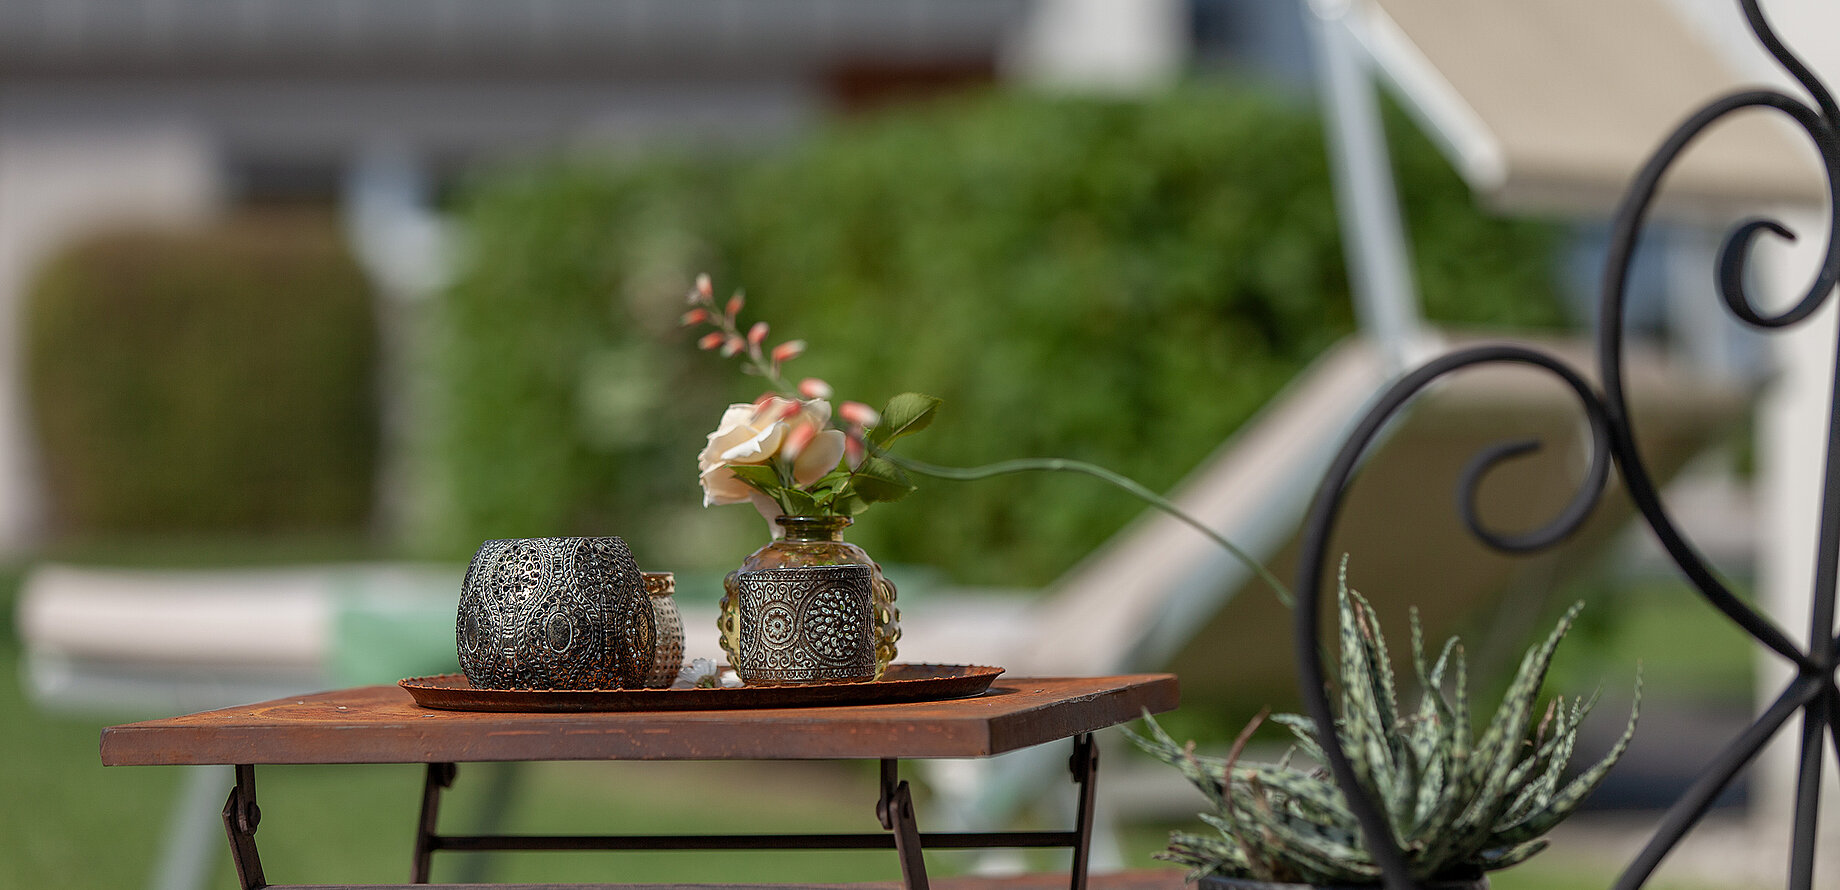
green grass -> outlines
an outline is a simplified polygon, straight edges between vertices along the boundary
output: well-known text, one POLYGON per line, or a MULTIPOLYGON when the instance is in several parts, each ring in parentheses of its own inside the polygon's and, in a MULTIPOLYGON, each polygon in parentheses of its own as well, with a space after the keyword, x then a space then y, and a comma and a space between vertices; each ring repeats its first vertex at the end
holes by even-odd
MULTIPOLYGON (((1543 854, 1519 866, 1490 874, 1491 890, 1607 890, 1620 872, 1614 868, 1591 867, 1568 861, 1551 854, 1543 854)), ((1723 890, 1715 885, 1657 877, 1646 885, 1646 890, 1723 890)))
POLYGON ((1646 695, 1714 701, 1748 701, 1753 693, 1754 659, 1760 648, 1734 623, 1723 616, 1680 581, 1649 580, 1614 588, 1586 582, 1553 599, 1555 613, 1577 597, 1587 603, 1579 622, 1560 649, 1547 683, 1547 690, 1576 692, 1602 685, 1609 689, 1627 687, 1638 662, 1642 667, 1646 695))
MULTIPOLYGON (((1491 890, 1605 890, 1611 886, 1624 863, 1581 862, 1568 856, 1562 846, 1547 851, 1516 867, 1489 873, 1491 890)), ((1131 867, 1163 866, 1169 868, 1169 863, 1155 862, 1151 857, 1165 845, 1170 829, 1196 830, 1192 825, 1157 827, 1140 825, 1130 827, 1121 834, 1127 862, 1137 864, 1131 867)), ((1732 890, 1714 884, 1682 880, 1663 875, 1650 881, 1644 890, 1732 890)))
MULTIPOLYGON (((7 804, 0 807, 0 830, 7 852, 0 856, 0 888, 135 886, 144 884, 156 849, 158 832, 179 777, 177 771, 104 769, 98 756, 99 731, 105 722, 98 718, 59 717, 38 712, 25 700, 17 672, 19 652, 11 630, 0 636, 0 783, 7 804)), ((10 596, 0 598, 10 623, 12 613, 10 596)))

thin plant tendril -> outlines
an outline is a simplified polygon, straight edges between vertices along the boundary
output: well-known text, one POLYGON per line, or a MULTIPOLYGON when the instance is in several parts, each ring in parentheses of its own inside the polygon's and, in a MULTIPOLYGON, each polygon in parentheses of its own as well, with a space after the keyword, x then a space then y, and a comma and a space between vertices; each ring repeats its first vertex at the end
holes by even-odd
POLYGON ((970 481, 1034 471, 1070 472, 1094 477, 1125 491, 1151 506, 1190 526, 1224 549, 1259 577, 1288 609, 1292 604, 1292 597, 1288 588, 1261 563, 1227 538, 1181 509, 1172 502, 1132 479, 1098 465, 1075 460, 1055 458, 1030 458, 1009 460, 968 468, 946 467, 878 451, 878 455, 910 472, 950 481, 970 481))

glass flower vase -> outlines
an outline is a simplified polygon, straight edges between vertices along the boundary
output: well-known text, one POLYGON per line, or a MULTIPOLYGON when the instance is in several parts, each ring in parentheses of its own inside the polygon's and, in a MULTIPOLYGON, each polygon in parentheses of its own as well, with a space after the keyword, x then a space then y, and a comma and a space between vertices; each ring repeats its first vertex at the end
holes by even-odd
POLYGON ((741 572, 831 566, 866 566, 870 571, 875 671, 877 680, 895 657, 900 631, 895 585, 884 576, 880 567, 860 548, 841 539, 842 531, 853 522, 849 516, 780 516, 776 520, 784 534, 746 557, 739 568, 726 577, 718 621, 719 641, 731 664, 738 664, 742 638, 739 579, 741 572))

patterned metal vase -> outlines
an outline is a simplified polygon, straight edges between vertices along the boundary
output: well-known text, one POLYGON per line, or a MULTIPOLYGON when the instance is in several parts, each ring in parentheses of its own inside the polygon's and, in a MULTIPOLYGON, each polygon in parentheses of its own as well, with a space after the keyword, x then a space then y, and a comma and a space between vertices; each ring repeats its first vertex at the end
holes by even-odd
POLYGON ((901 632, 895 585, 884 576, 879 566, 860 548, 841 539, 841 532, 852 523, 848 516, 779 516, 776 521, 784 535, 748 556, 737 571, 726 577, 718 621, 719 643, 739 673, 742 629, 738 595, 738 579, 743 573, 768 570, 845 565, 864 566, 870 571, 876 678, 894 661, 901 632))
POLYGON ((637 688, 643 686, 655 662, 655 619, 638 568, 622 539, 614 538, 542 538, 486 541, 471 562, 460 595, 456 627, 458 658, 469 681, 479 689, 560 689, 637 688))
POLYGON ((861 564, 741 571, 735 576, 740 638, 734 666, 738 675, 749 685, 797 684, 871 680, 876 677, 874 608, 871 570, 861 564))

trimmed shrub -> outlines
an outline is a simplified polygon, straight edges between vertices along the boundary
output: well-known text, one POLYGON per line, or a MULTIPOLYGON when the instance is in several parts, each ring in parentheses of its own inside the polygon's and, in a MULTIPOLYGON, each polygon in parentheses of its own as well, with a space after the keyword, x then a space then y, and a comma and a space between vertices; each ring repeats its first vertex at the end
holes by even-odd
POLYGON ((363 528, 370 514, 378 430, 374 392, 376 337, 370 292, 327 214, 273 213, 245 215, 205 232, 123 232, 90 239, 52 260, 32 290, 24 314, 29 399, 55 531, 68 535, 131 533, 335 531, 363 528))
MULTIPOLYGON (((491 536, 601 532, 628 536, 643 565, 732 565, 763 537, 758 519, 742 507, 701 512, 693 458, 727 402, 752 399, 759 387, 715 355, 695 352, 675 321, 693 273, 711 270, 719 291, 746 286, 752 317, 771 320, 775 338, 806 338, 812 349, 790 371, 830 380, 840 397, 875 403, 910 388, 946 399, 938 423, 902 448, 935 463, 970 464, 1023 456, 1062 456, 1100 462, 1161 490, 1188 472, 1312 358, 1353 326, 1320 129, 1311 111, 1216 87, 1193 87, 1142 103, 992 93, 842 122, 767 156, 559 163, 482 178, 462 200, 471 239, 466 270, 443 307, 444 451, 454 506, 440 540, 457 552, 491 536)), ((939 564, 967 583, 1039 584, 1051 579, 1138 513, 1138 504, 1087 479, 1038 476, 965 483, 926 481, 910 500, 870 510, 847 536, 884 561, 939 564)), ((1408 131, 1395 148, 1430 314, 1458 322, 1556 323, 1561 319, 1547 271, 1553 234, 1543 227, 1485 218, 1425 140, 1408 131)))

